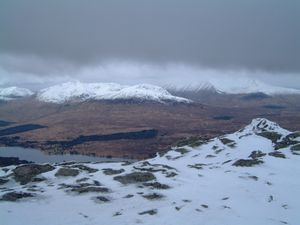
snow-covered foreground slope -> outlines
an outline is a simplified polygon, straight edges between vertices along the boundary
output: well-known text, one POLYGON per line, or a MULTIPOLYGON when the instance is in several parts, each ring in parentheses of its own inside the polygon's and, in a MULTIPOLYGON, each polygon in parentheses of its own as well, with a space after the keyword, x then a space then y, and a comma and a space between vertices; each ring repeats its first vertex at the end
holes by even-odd
POLYGON ((62 103, 73 100, 78 101, 84 101, 89 99, 100 100, 134 100, 163 102, 175 102, 188 103, 191 101, 185 98, 177 97, 172 95, 166 90, 160 87, 152 85, 146 84, 142 84, 131 86, 123 85, 112 83, 89 83, 73 82, 70 82, 50 87, 40 91, 37 96, 40 101, 56 103, 62 103))
POLYGON ((101 224, 105 225, 122 224, 181 224, 214 224, 249 225, 258 224, 264 225, 271 224, 299 224, 300 218, 300 157, 299 153, 300 133, 292 133, 265 119, 254 119, 250 125, 235 133, 209 140, 190 139, 182 142, 164 155, 130 164, 126 163, 72 164, 45 166, 41 168, 17 167, 13 166, 2 168, 0 173, 2 177, 0 209, 1 224, 37 224, 41 225, 70 224, 101 224))
POLYGON ((8 87, 6 88, 0 88, 0 100, 7 100, 5 101, 12 100, 18 98, 29 96, 33 95, 34 93, 31 91, 25 88, 13 87, 8 87))

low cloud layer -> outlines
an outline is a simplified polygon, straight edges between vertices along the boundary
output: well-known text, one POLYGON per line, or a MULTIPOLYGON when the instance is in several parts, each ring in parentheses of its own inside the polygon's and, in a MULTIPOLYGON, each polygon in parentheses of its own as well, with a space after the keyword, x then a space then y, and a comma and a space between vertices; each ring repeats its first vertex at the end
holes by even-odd
POLYGON ((270 84, 283 87, 287 87, 300 89, 300 76, 292 73, 271 73, 258 70, 216 69, 189 64, 177 63, 171 63, 159 64, 134 61, 107 61, 97 64, 89 64, 84 66, 80 66, 61 61, 44 61, 39 58, 33 57, 16 57, 0 55, 0 59, 2 66, 0 63, 0 86, 9 86, 14 85, 36 89, 47 87, 59 83, 71 81, 94 82, 114 82, 124 84, 130 84, 147 83, 170 87, 196 87, 210 81, 242 83, 246 80, 258 80, 270 84), (32 68, 30 65, 34 65, 32 68))
POLYGON ((178 86, 193 84, 216 77, 232 80, 248 78, 257 79, 280 86, 300 88, 300 43, 300 1, 264 0, 233 0, 223 1, 213 0, 185 1, 163 0, 126 0, 122 1, 106 0, 92 1, 70 0, 53 0, 49 1, 31 0, 1 0, 0 5, 0 85, 23 85, 35 88, 69 80, 133 83, 145 82, 166 85, 170 84, 178 86))

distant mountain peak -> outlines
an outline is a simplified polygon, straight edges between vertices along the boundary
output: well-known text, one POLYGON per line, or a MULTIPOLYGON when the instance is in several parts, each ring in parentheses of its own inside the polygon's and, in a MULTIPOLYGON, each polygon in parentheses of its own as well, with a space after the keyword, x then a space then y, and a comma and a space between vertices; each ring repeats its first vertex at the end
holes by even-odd
POLYGON ((34 93, 28 89, 24 88, 17 87, 13 86, 14 87, 0 88, 0 100, 5 100, 7 101, 23 97, 25 97, 33 95, 34 93))
POLYGON ((153 101, 162 103, 171 102, 186 103, 190 103, 191 101, 187 99, 171 95, 168 91, 161 87, 153 85, 147 84, 141 84, 130 86, 126 85, 122 85, 114 83, 82 83, 77 81, 75 82, 69 82, 57 85, 44 89, 39 92, 37 96, 38 100, 45 102, 58 103, 62 103, 70 101, 83 101, 92 99, 93 100, 130 100, 149 101, 153 101))

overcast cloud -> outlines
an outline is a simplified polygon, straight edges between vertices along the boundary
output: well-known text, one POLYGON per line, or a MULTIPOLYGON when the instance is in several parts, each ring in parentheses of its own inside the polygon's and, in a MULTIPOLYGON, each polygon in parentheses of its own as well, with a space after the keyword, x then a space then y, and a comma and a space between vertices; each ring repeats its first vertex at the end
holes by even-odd
POLYGON ((13 84, 39 86, 73 79, 85 81, 132 83, 148 82, 165 85, 169 84, 182 85, 199 82, 211 76, 224 77, 251 77, 282 86, 300 88, 300 1, 294 0, 191 0, 121 0, 91 0, 87 1, 77 0, 0 0, 0 85, 5 86, 13 84))

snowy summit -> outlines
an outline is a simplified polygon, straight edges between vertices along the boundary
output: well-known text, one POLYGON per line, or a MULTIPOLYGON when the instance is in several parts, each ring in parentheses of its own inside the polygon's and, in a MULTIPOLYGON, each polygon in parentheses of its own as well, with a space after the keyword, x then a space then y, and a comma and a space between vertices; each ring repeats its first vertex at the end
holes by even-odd
POLYGON ((34 94, 33 92, 28 89, 24 88, 14 87, 8 87, 6 88, 0 88, 0 100, 7 100, 5 101, 12 100, 18 98, 30 96, 34 94))
POLYGON ((37 98, 41 101, 55 103, 62 103, 70 101, 83 101, 91 99, 96 100, 126 100, 153 101, 163 103, 167 102, 190 103, 191 101, 187 99, 171 95, 168 91, 161 87, 153 85, 147 84, 142 84, 130 86, 126 85, 122 85, 114 83, 91 83, 71 82, 67 82, 62 84, 53 86, 42 90, 38 93, 37 98))
POLYGON ((18 225, 22 217, 22 224, 29 224, 50 225, 62 223, 66 225, 73 224, 85 224, 89 225, 104 224, 116 225, 120 224, 129 225, 136 224, 197 225, 201 224, 210 225, 221 224, 242 225, 264 224, 262 225, 298 224, 300 207, 299 199, 300 193, 300 132, 291 132, 268 120, 259 118, 252 121, 250 125, 234 133, 208 140, 202 139, 187 139, 180 142, 168 152, 158 155, 154 158, 133 163, 90 163, 32 164, 2 168, 0 172, 1 180, 3 184, 0 196, 0 216, 2 224, 18 225))

